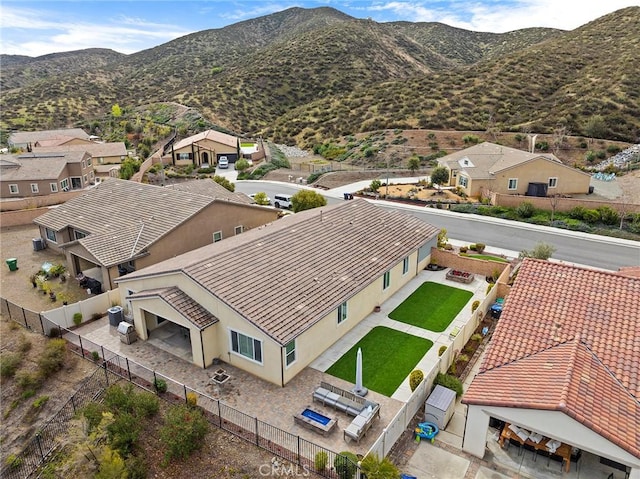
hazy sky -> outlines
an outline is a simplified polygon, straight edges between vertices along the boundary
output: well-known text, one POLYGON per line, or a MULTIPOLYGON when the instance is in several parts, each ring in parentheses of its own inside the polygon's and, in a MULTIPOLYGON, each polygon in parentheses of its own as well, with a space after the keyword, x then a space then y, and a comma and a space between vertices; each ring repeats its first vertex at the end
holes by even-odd
POLYGON ((34 56, 95 47, 112 49, 122 53, 131 53, 153 47, 193 32, 221 27, 283 10, 295 6, 307 8, 330 6, 356 18, 370 18, 378 22, 398 21, 427 22, 440 22, 468 30, 494 32, 503 32, 529 27, 549 27, 571 30, 610 12, 629 6, 640 6, 640 0, 504 0, 400 1, 331 0, 322 2, 313 0, 271 0, 97 1, 86 0, 58 1, 0 0, 0 53, 34 56))

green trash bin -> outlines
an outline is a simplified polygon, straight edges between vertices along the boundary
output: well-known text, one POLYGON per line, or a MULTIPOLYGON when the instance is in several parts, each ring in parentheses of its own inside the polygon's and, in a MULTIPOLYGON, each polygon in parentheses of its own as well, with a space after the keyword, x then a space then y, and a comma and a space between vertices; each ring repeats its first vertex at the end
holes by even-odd
POLYGON ((10 271, 14 271, 18 270, 17 262, 18 262, 17 258, 8 258, 10 259, 6 259, 6 263, 9 268, 10 271))

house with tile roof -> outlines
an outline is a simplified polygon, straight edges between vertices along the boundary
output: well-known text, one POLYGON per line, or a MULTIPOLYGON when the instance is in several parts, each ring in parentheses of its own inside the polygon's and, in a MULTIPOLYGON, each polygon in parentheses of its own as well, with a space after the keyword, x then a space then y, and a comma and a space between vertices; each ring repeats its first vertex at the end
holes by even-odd
POLYGON ((2 155, 0 162, 0 198, 18 198, 42 196, 63 191, 77 190, 82 189, 90 185, 94 178, 94 173, 91 164, 91 156, 85 151, 71 151, 59 152, 40 151, 29 153, 24 153, 16 155, 2 155))
POLYGON ((101 282, 104 290, 113 288, 115 279, 126 274, 210 243, 234 236, 276 220, 278 216, 278 210, 253 205, 249 197, 239 193, 232 193, 210 179, 196 180, 171 187, 161 187, 110 178, 81 195, 38 217, 34 221, 39 227, 41 236, 48 247, 60 250, 65 254, 70 271, 74 276, 82 273, 101 282))
POLYGON ((10 147, 21 148, 30 152, 39 142, 42 146, 56 146, 62 144, 81 144, 90 142, 90 136, 83 130, 79 128, 70 128, 68 129, 44 130, 25 132, 14 132, 9 135, 8 144, 10 147))
MULTIPOLYGON (((172 165, 180 166, 189 165, 200 166, 204 164, 216 165, 220 156, 226 156, 230 163, 235 163, 241 153, 239 140, 237 137, 214 130, 208 130, 183 139, 170 145, 170 161, 172 165)), ((169 153, 165 150, 165 154, 169 153)))
POLYGON ((468 196, 478 197, 489 192, 511 195, 530 195, 535 196, 585 194, 589 193, 590 175, 580 170, 564 165, 555 155, 548 153, 532 153, 488 142, 484 142, 437 159, 439 164, 449 169, 450 176, 448 185, 461 188, 468 196))
POLYGON ((502 313, 478 373, 464 394, 462 402, 468 406, 463 450, 480 457, 484 457, 488 428, 492 418, 541 434, 626 468, 633 478, 640 477, 640 322, 640 277, 532 259, 525 259, 505 303, 502 313))
POLYGON ((289 215, 277 221, 137 271, 117 280, 122 300, 132 310, 136 331, 143 340, 162 334, 163 328, 175 323, 188 332, 190 355, 194 364, 207 368, 219 359, 282 387, 399 289, 417 275, 429 262, 432 247, 436 245, 438 229, 408 214, 383 209, 363 200, 357 200, 289 215))

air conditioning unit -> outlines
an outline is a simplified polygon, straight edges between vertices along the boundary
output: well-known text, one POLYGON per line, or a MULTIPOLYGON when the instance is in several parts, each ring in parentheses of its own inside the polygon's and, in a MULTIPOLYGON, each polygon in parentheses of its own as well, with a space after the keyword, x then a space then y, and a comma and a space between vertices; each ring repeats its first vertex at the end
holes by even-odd
POLYGON ((46 244, 43 238, 35 238, 32 240, 33 244, 33 250, 36 251, 40 251, 45 249, 46 248, 46 244))

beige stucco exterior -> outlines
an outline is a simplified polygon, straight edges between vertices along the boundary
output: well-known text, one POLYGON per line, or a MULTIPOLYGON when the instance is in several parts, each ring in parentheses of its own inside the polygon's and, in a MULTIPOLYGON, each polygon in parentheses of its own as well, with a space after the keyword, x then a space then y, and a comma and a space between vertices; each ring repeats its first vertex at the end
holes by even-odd
MULTIPOLYGON (((131 259, 135 271, 213 242, 215 232, 222 233, 222 239, 234 236, 237 228, 242 227, 243 232, 276 220, 279 212, 272 208, 222 201, 215 201, 149 246, 144 253, 131 259)), ((46 239, 48 246, 62 252, 66 255, 71 274, 75 276, 82 271, 97 267, 101 269, 101 277, 96 278, 103 283, 103 289, 112 289, 116 287, 114 280, 120 276, 118 265, 103 265, 88 251, 76 242, 71 244, 75 239, 73 226, 56 232, 56 242, 49 238, 45 227, 41 225, 40 230, 41 237, 46 239)))
POLYGON ((502 194, 519 195, 526 195, 530 183, 543 183, 548 185, 547 195, 559 195, 584 194, 589 193, 590 175, 577 169, 566 166, 561 163, 543 157, 539 157, 496 172, 489 178, 474 178, 473 174, 462 169, 455 172, 455 176, 451 172, 450 181, 451 186, 459 186, 468 196, 478 197, 485 192, 489 191, 502 194), (467 185, 463 186, 466 178, 467 185))
MULTIPOLYGON (((193 362, 202 367, 208 367, 218 358, 274 384, 283 386, 292 379, 328 348, 365 318, 379 305, 394 294, 429 263, 428 255, 418 262, 418 250, 409 254, 408 271, 403 274, 404 263, 403 259, 391 268, 389 287, 383 289, 383 276, 376 278, 347 301, 347 318, 339 324, 337 306, 295 338, 295 361, 286 366, 286 351, 284 347, 216 296, 180 272, 154 275, 130 279, 123 277, 118 284, 122 297, 121 304, 127 304, 131 310, 139 337, 144 340, 148 338, 147 330, 153 334, 153 329, 158 325, 154 315, 159 315, 170 321, 189 328, 191 341, 193 362), (130 292, 138 293, 173 286, 177 287, 217 318, 218 322, 202 330, 159 297, 128 299, 130 292), (258 363, 233 351, 231 345, 231 330, 261 341, 262 362, 258 363)), ((434 239, 425 247, 430 251, 434 239)))
POLYGON ((178 166, 194 164, 199 166, 205 163, 212 165, 217 164, 217 160, 220 155, 226 155, 233 158, 234 162, 238 155, 238 147, 217 142, 207 138, 196 141, 185 146, 173 150, 173 158, 174 164, 178 166))

